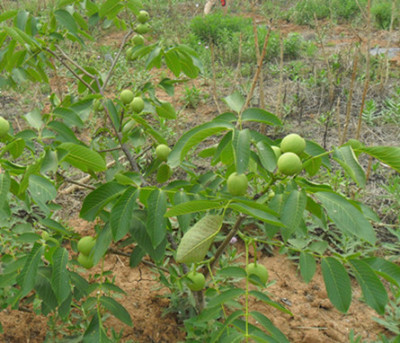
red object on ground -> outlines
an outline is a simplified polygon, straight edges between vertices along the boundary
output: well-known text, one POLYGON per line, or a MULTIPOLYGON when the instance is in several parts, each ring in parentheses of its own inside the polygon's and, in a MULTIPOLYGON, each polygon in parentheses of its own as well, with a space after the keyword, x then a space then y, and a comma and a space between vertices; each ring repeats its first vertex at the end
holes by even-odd
POLYGON ((221 0, 221 5, 224 6, 226 5, 226 0, 221 0))

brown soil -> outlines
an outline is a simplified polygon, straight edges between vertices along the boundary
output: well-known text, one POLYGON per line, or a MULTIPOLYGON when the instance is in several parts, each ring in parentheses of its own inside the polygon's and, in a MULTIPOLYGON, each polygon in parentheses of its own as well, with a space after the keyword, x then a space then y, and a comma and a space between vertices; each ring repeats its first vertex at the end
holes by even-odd
MULTIPOLYGON (((269 282, 275 282, 267 289, 271 298, 293 312, 293 317, 258 301, 251 299, 250 304, 250 310, 258 311, 264 314, 294 343, 311 343, 348 342, 349 333, 352 329, 366 340, 376 339, 379 333, 386 333, 384 328, 371 319, 378 316, 373 310, 360 301, 361 291, 354 281, 353 286, 353 301, 348 314, 343 314, 334 308, 328 299, 319 267, 313 279, 309 284, 304 283, 299 275, 295 264, 286 257, 277 253, 272 257, 259 254, 258 262, 266 266, 269 272, 269 282)), ((130 313, 134 326, 129 327, 113 317, 109 318, 106 322, 106 326, 118 332, 123 329, 122 343, 131 340, 142 343, 176 343, 185 341, 185 336, 182 325, 177 320, 174 315, 162 315, 169 305, 168 299, 161 296, 169 290, 160 287, 156 275, 152 269, 142 264, 136 268, 129 268, 129 259, 123 256, 108 254, 105 260, 104 271, 112 271, 115 278, 115 284, 125 291, 126 295, 116 298, 130 313)), ((4 334, 0 335, 0 342, 9 343, 38 343, 43 342, 46 334, 46 318, 28 312, 13 310, 0 311, 0 321, 3 326, 4 334)), ((92 224, 77 219, 70 221, 78 233, 82 235, 93 234, 92 224)), ((100 272, 99 264, 83 276, 100 272)), ((242 244, 237 243, 239 252, 243 250, 242 244)))

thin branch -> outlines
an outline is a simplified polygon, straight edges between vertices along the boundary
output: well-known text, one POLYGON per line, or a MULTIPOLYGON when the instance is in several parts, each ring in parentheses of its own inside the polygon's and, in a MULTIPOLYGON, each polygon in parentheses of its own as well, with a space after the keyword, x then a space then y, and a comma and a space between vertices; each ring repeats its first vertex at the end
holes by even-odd
POLYGON ((371 38, 371 0, 368 0, 367 5, 367 40, 366 63, 366 73, 364 87, 362 97, 361 105, 359 113, 357 126, 356 133, 356 139, 359 139, 361 133, 362 123, 362 116, 365 104, 365 102, 367 94, 369 88, 370 76, 370 60, 371 38))
POLYGON ((93 79, 95 79, 95 77, 94 75, 90 73, 85 69, 73 60, 62 50, 60 46, 56 45, 57 50, 61 53, 62 56, 77 68, 83 72, 84 74, 93 79))
POLYGON ((96 151, 99 153, 111 152, 114 151, 121 150, 121 147, 117 147, 113 148, 101 150, 96 151))
POLYGON ((87 189, 94 190, 96 189, 96 187, 79 182, 73 180, 65 176, 61 173, 58 172, 56 173, 60 176, 67 182, 87 189))
POLYGON ((282 115, 283 93, 283 72, 284 52, 284 45, 283 40, 282 33, 280 33, 280 61, 279 68, 280 72, 279 77, 278 96, 277 95, 276 113, 278 118, 282 119, 282 115))
POLYGON ((210 40, 209 46, 210 46, 211 59, 212 73, 213 86, 212 89, 213 98, 217 108, 219 114, 223 113, 222 112, 218 102, 218 99, 216 89, 216 77, 215 62, 214 45, 212 41, 210 40))
POLYGON ((102 93, 104 91, 111 77, 113 71, 122 52, 125 46, 127 41, 129 38, 134 32, 133 30, 130 30, 124 37, 122 41, 118 52, 114 59, 106 77, 105 81, 101 89, 102 93))
POLYGON ((355 53, 353 64, 353 69, 351 81, 350 86, 347 103, 346 110, 346 117, 342 135, 340 141, 340 145, 342 145, 345 141, 347 137, 349 122, 350 122, 351 112, 353 94, 355 81, 357 73, 357 70, 359 53, 358 48, 355 53))
POLYGON ((92 88, 90 84, 89 84, 83 79, 66 63, 63 58, 62 58, 56 54, 50 49, 49 48, 45 48, 45 50, 53 56, 71 72, 74 76, 76 78, 86 86, 92 93, 96 93, 96 91, 92 88))
MULTIPOLYGON (((264 82, 263 71, 261 68, 259 78, 259 93, 260 107, 263 108, 265 107, 264 90, 264 82)), ((260 58, 260 52, 259 47, 258 34, 256 22, 255 18, 253 18, 253 32, 255 40, 255 45, 257 62, 260 58)))
POLYGON ((248 107, 251 100, 253 96, 254 90, 256 86, 262 67, 264 58, 265 58, 267 48, 270 35, 271 31, 271 27, 268 27, 268 31, 264 41, 263 49, 259 60, 257 70, 254 76, 251 88, 249 93, 247 96, 245 104, 243 107, 242 111, 243 111, 248 107))

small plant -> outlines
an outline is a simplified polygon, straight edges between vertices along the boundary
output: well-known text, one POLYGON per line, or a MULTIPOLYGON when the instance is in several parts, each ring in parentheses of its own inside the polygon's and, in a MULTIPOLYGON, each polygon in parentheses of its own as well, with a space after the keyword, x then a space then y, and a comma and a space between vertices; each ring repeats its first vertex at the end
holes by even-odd
POLYGON ((374 19, 377 26, 382 29, 388 30, 390 27, 392 16, 393 15, 394 20, 393 24, 395 28, 397 26, 399 22, 399 18, 398 13, 392 13, 392 1, 382 0, 380 1, 374 2, 374 3, 371 8, 371 13, 374 19))
POLYGON ((194 86, 190 87, 192 88, 186 87, 185 86, 185 91, 183 97, 183 99, 187 106, 191 108, 196 109, 200 103, 204 98, 204 95, 202 91, 198 88, 194 86))

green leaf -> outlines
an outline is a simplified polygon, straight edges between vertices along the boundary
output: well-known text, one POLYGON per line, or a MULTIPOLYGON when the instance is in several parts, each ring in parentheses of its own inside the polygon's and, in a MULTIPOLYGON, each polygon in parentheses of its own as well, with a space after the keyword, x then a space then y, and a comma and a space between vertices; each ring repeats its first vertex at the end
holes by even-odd
POLYGON ((120 116, 116 107, 111 99, 107 99, 107 100, 105 103, 106 107, 108 110, 108 112, 115 128, 118 130, 120 129, 120 116))
POLYGON ((62 247, 58 247, 55 251, 52 256, 52 272, 51 285, 59 305, 68 297, 71 292, 71 288, 69 282, 69 274, 67 269, 67 265, 69 257, 68 251, 62 247))
POLYGON ((354 235, 368 242, 373 245, 376 241, 375 231, 369 222, 358 209, 343 197, 335 193, 327 192, 318 192, 314 194, 321 202, 331 219, 337 226, 342 231, 347 234, 354 235))
POLYGON ((104 206, 121 194, 126 188, 116 182, 109 182, 102 185, 87 195, 83 202, 82 207, 80 214, 81 218, 85 219, 89 221, 93 221, 96 217, 98 213, 102 210, 104 206))
POLYGON ((281 232, 285 240, 289 239, 292 234, 294 233, 301 223, 303 218, 304 210, 306 209, 307 199, 306 193, 303 191, 295 190, 291 191, 284 204, 281 215, 281 219, 283 223, 286 227, 281 232))
POLYGON ((220 230, 223 220, 223 216, 215 215, 207 215, 200 220, 190 229, 185 233, 177 249, 176 260, 179 263, 196 263, 202 261, 205 257, 215 237, 220 230))
POLYGON ((175 77, 179 77, 179 76, 181 72, 181 66, 178 54, 173 50, 171 49, 172 50, 167 51, 164 56, 165 56, 165 60, 168 68, 172 71, 175 76, 175 77))
POLYGON ((361 260, 366 263, 374 270, 385 279, 400 288, 400 266, 395 263, 386 260, 382 258, 372 257, 373 258, 368 258, 361 260))
POLYGON ((229 207, 237 211, 251 216, 264 222, 282 227, 285 225, 276 217, 276 213, 270 209, 268 206, 251 201, 244 201, 237 199, 234 200, 238 202, 229 203, 229 207))
POLYGON ((221 269, 217 271, 217 275, 222 277, 239 278, 246 278, 247 274, 245 270, 242 268, 240 267, 230 266, 221 269))
POLYGON ((243 111, 241 119, 244 121, 256 122, 277 126, 282 126, 282 123, 279 118, 272 114, 271 113, 259 108, 250 108, 243 111))
POLYGON ((316 262, 314 257, 310 254, 305 252, 301 252, 300 255, 300 262, 299 260, 300 268, 300 272, 303 279, 306 283, 309 283, 312 279, 315 273, 316 269, 316 262))
POLYGON ((364 152, 386 164, 395 170, 400 173, 400 147, 384 146, 378 146, 374 147, 363 147, 359 149, 359 150, 364 152))
POLYGON ((18 11, 16 10, 9 10, 11 11, 6 11, 1 14, 0 15, 0 22, 2 22, 6 20, 10 19, 17 15, 18 11))
POLYGON ((146 229, 149 235, 152 242, 153 248, 156 248, 164 239, 166 235, 166 228, 167 222, 164 216, 166 212, 167 206, 167 199, 166 194, 163 190, 155 189, 150 194, 147 202, 148 210, 147 227, 146 229))
POLYGON ((8 194, 10 190, 11 182, 10 176, 9 176, 8 172, 4 173, 5 172, 1 172, 0 175, 0 208, 3 208, 4 204, 6 203, 8 198, 8 194))
MULTIPOLYGON (((184 214, 182 215, 177 215, 177 218, 179 223, 179 227, 182 232, 185 233, 189 228, 192 217, 192 215, 190 214, 184 214)), ((174 198, 174 204, 175 206, 186 203, 190 201, 189 197, 185 192, 181 191, 175 193, 174 198)), ((168 216, 168 212, 167 210, 166 216, 168 216)))
POLYGON ((350 279, 345 269, 341 263, 336 259, 332 257, 327 257, 322 259, 321 264, 322 272, 328 296, 333 305, 341 312, 346 313, 348 310, 351 302, 352 296, 350 279))
POLYGON ((343 146, 339 148, 336 148, 334 152, 333 157, 342 167, 349 176, 356 182, 359 187, 364 187, 366 182, 366 177, 364 171, 358 161, 351 147, 349 146, 343 146))
POLYGON ((163 54, 164 56, 164 52, 163 50, 160 46, 156 45, 155 47, 150 53, 146 61, 146 63, 145 65, 147 70, 149 70, 153 68, 154 67, 160 68, 161 66, 161 62, 163 54))
POLYGON ((217 133, 228 130, 233 130, 234 126, 230 123, 224 122, 213 121, 198 126, 190 130, 183 135, 178 141, 175 145, 168 158, 168 164, 172 167, 177 167, 184 158, 191 148, 192 148, 201 142, 206 138, 217 133))
POLYGON ((66 321, 71 311, 72 307, 71 308, 72 298, 73 294, 71 292, 69 295, 58 308, 58 313, 61 319, 65 321, 66 321))
POLYGON ((37 274, 35 286, 34 288, 42 302, 41 310, 43 315, 47 315, 56 308, 58 304, 57 299, 54 293, 49 281, 50 273, 50 268, 40 267, 37 274))
MULTIPOLYGON (((320 146, 320 145, 313 141, 306 141, 306 145, 305 152, 311 156, 315 157, 325 153, 322 157, 317 157, 322 159, 322 163, 327 169, 331 169, 332 168, 329 156, 327 154, 326 156, 326 150, 320 146)), ((310 163, 307 161, 304 164, 310 163)))
POLYGON ((137 247, 139 247, 146 252, 145 253, 149 254, 152 259, 159 262, 165 257, 165 251, 167 242, 165 237, 161 244, 154 248, 153 247, 150 237, 146 229, 145 221, 144 212, 140 210, 136 210, 133 215, 132 222, 132 226, 130 231, 134 239, 138 243, 137 247))
POLYGON ((172 171, 168 164, 163 163, 163 164, 160 165, 157 171, 157 173, 156 178, 157 182, 161 184, 167 182, 171 175, 172 175, 172 171))
POLYGON ((9 151, 14 159, 18 158, 23 153, 25 146, 25 142, 22 138, 18 138, 13 140, 8 144, 1 150, 0 156, 2 156, 8 151, 9 151))
POLYGON ((103 227, 96 239, 95 247, 93 249, 94 253, 93 254, 93 258, 94 264, 97 264, 104 256, 107 252, 111 244, 112 240, 112 236, 111 227, 108 221, 103 227))
POLYGON ((259 300, 279 310, 292 316, 293 316, 292 312, 291 312, 280 304, 270 299, 270 297, 266 294, 260 291, 256 290, 252 290, 248 293, 252 296, 253 296, 259 300))
POLYGON ((245 293, 245 290, 240 288, 231 288, 226 291, 224 291, 212 298, 208 300, 207 307, 209 308, 216 307, 214 306, 219 306, 231 300, 239 297, 245 293))
POLYGON ((144 250, 139 246, 135 246, 132 251, 130 257, 129 261, 129 265, 132 269, 133 268, 139 265, 146 254, 146 251, 144 250))
POLYGON ((73 131, 65 124, 61 122, 57 121, 52 121, 46 126, 49 128, 53 130, 59 134, 56 138, 56 139, 61 142, 71 142, 76 144, 80 144, 80 142, 76 137, 73 131))
POLYGON ((72 143, 63 143, 58 146, 57 150, 58 149, 66 150, 68 153, 64 159, 67 162, 84 172, 88 172, 90 170, 97 172, 106 170, 106 164, 104 160, 100 154, 84 146, 72 143))
POLYGON ((118 319, 129 326, 133 327, 133 324, 130 315, 126 309, 119 303, 114 299, 110 297, 105 296, 101 296, 100 299, 100 303, 110 312, 118 319))
POLYGON ((120 0, 106 0, 101 6, 99 10, 99 13, 100 17, 104 17, 105 16, 114 10, 120 2, 120 0))
POLYGON ((168 102, 162 102, 161 105, 156 107, 156 111, 159 116, 168 119, 176 119, 176 113, 174 107, 168 102))
POLYGON ((194 213, 204 211, 211 209, 216 209, 224 207, 227 201, 215 200, 217 201, 207 200, 195 200, 181 203, 172 207, 166 212, 165 216, 170 217, 177 216, 190 213, 194 213))
POLYGON ((228 96, 223 99, 226 104, 234 111, 238 113, 240 113, 245 103, 245 100, 241 94, 237 91, 228 96))
POLYGON ((180 49, 184 45, 180 45, 176 50, 179 56, 182 72, 187 76, 191 78, 195 78, 198 76, 199 72, 202 68, 201 62, 197 58, 192 55, 188 54, 180 49))
POLYGON ((41 113, 39 109, 35 108, 35 109, 25 115, 25 118, 29 124, 31 126, 37 130, 39 130, 44 126, 44 122, 43 122, 41 113))
POLYGON ((158 143, 167 144, 167 142, 166 140, 161 133, 152 128, 152 126, 147 123, 147 121, 138 115, 137 114, 133 114, 131 115, 134 120, 143 127, 145 131, 153 137, 155 138, 155 139, 158 143))
POLYGON ((68 11, 61 9, 54 11, 54 14, 56 18, 60 25, 64 26, 66 29, 72 33, 76 34, 78 30, 78 27, 75 20, 71 14, 68 11))
POLYGON ((238 131, 234 131, 233 143, 234 147, 234 154, 235 158, 236 170, 238 174, 243 174, 247 169, 249 163, 250 157, 250 134, 248 129, 238 131))
POLYGON ((275 170, 277 161, 276 156, 274 152, 271 147, 264 142, 263 141, 259 141, 256 145, 258 156, 263 167, 270 172, 272 172, 275 170))
POLYGON ((47 213, 48 212, 47 203, 52 200, 57 196, 57 191, 55 187, 48 179, 38 175, 30 175, 29 179, 29 183, 28 190, 31 194, 32 198, 39 206, 43 210, 47 213))
POLYGON ((128 187, 125 191, 119 198, 113 207, 111 211, 110 220, 111 228, 113 236, 114 241, 118 241, 124 237, 128 232, 131 225, 132 219, 132 215, 133 209, 137 207, 136 201, 138 194, 137 189, 133 187, 128 187))
POLYGON ((57 117, 62 118, 65 123, 66 124, 70 126, 76 126, 80 128, 83 128, 84 124, 82 120, 77 112, 70 108, 68 108, 58 107, 53 110, 53 112, 57 117))
MULTIPOLYGON (((228 327, 230 327, 233 321, 234 321, 239 317, 244 315, 244 314, 243 310, 237 310, 229 315, 224 321, 223 325, 217 329, 219 330, 217 332, 216 330, 209 341, 210 343, 214 343, 217 342, 221 343, 221 337, 228 327)), ((226 337, 224 334, 223 338, 226 337)), ((232 341, 229 342, 232 343, 232 341)))
POLYGON ((50 218, 42 218, 44 219, 40 219, 39 221, 43 226, 48 228, 64 236, 67 236, 71 234, 69 233, 61 223, 50 218))
POLYGON ((41 261, 44 251, 44 246, 40 244, 35 243, 32 249, 27 258, 23 268, 21 272, 17 277, 17 281, 20 286, 20 292, 19 297, 23 297, 27 295, 34 287, 39 266, 41 264, 42 260, 41 261))
POLYGON ((233 324, 236 330, 238 330, 244 334, 248 331, 248 336, 252 342, 263 343, 281 343, 272 337, 267 335, 266 333, 259 328, 243 320, 239 319, 235 320, 233 324))
POLYGON ((263 314, 257 311, 251 311, 250 314, 258 323, 266 329, 269 334, 279 342, 282 343, 290 343, 288 339, 286 337, 269 319, 263 314))
POLYGON ((141 1, 137 0, 127 0, 125 6, 130 9, 135 15, 139 15, 140 10, 143 8, 143 5, 141 1))
POLYGON ((385 313, 385 307, 388 302, 388 295, 382 283, 373 270, 369 265, 361 260, 351 259, 347 262, 349 262, 355 274, 357 280, 361 287, 364 298, 367 304, 373 308, 376 312, 382 315, 385 313))
POLYGON ((100 316, 100 312, 95 311, 91 321, 84 334, 83 340, 82 343, 112 343, 110 339, 108 338, 104 328, 103 324, 99 325, 102 320, 100 316))

